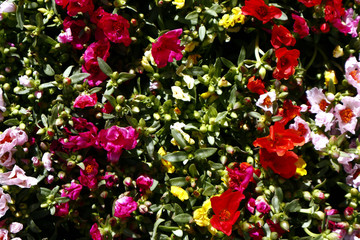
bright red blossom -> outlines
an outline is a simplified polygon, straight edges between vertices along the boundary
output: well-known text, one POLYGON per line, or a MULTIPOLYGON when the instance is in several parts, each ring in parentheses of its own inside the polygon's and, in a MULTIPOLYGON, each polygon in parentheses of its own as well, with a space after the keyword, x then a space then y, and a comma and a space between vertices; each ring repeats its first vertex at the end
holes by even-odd
POLYGON ((278 122, 274 122, 276 123, 270 127, 270 132, 269 136, 261 138, 256 139, 252 144, 256 147, 261 147, 266 149, 270 153, 275 153, 279 156, 283 156, 288 150, 292 150, 296 146, 301 146, 305 143, 305 139, 301 135, 299 131, 292 129, 285 129, 283 124, 278 122))
POLYGON ((247 87, 251 92, 256 93, 260 95, 261 95, 267 92, 267 90, 265 88, 264 84, 261 79, 256 79, 255 81, 255 76, 252 76, 248 81, 247 87))
POLYGON ((219 196, 215 196, 210 199, 212 208, 215 214, 210 220, 211 225, 216 229, 221 231, 230 237, 232 231, 232 227, 240 215, 240 211, 237 211, 240 203, 245 197, 241 192, 237 191, 233 192, 229 189, 219 196))
POLYGON ((295 73, 295 68, 298 64, 297 58, 298 59, 300 55, 300 51, 296 49, 288 50, 284 47, 279 49, 275 50, 275 55, 277 59, 277 66, 273 73, 273 77, 279 80, 283 79, 287 79, 295 73))
POLYGON ((322 0, 298 0, 298 2, 302 3, 307 7, 309 8, 312 7, 316 6, 320 4, 322 0))
POLYGON ((342 0, 327 0, 326 3, 324 10, 325 16, 326 17, 324 17, 327 22, 331 22, 335 20, 336 19, 340 19, 345 13, 345 9, 344 9, 342 4, 342 0))
POLYGON ((279 122, 284 125, 285 125, 291 120, 297 116, 300 116, 300 112, 301 108, 299 106, 293 105, 292 101, 288 99, 286 99, 283 104, 283 106, 279 111, 278 115, 284 117, 279 122))
POLYGON ((79 13, 84 13, 88 12, 90 14, 92 13, 94 9, 94 5, 92 0, 55 0, 56 4, 61 6, 62 8, 66 8, 67 5, 67 14, 70 16, 74 16, 78 14, 79 13))
POLYGON ((263 0, 246 0, 244 6, 240 9, 242 10, 242 14, 252 16, 263 22, 263 25, 274 18, 280 18, 282 14, 281 10, 274 6, 269 6, 265 4, 263 0))
POLYGON ((99 20, 98 21, 97 26, 102 29, 104 34, 111 42, 118 43, 123 43, 126 47, 130 45, 131 44, 131 40, 128 29, 130 28, 130 24, 128 20, 119 15, 115 14, 111 14, 106 12, 101 12, 98 14, 103 14, 97 17, 101 19, 99 20))
POLYGON ((292 35, 288 29, 281 25, 274 25, 273 29, 272 30, 271 43, 275 49, 280 48, 282 45, 283 44, 287 46, 294 46, 296 42, 295 38, 292 35))

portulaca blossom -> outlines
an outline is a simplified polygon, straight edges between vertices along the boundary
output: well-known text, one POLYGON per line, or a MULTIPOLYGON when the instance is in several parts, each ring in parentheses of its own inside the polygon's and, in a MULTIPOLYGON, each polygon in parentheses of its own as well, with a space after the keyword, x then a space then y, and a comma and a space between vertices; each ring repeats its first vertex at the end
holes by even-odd
POLYGON ((12 157, 12 156, 16 151, 15 146, 20 146, 29 140, 28 139, 27 134, 23 131, 19 129, 15 128, 8 128, 1 134, 0 135, 0 165, 6 167, 6 168, 10 168, 14 165, 16 161, 12 157))
POLYGON ((328 105, 330 105, 330 103, 323 92, 321 91, 323 90, 316 87, 315 87, 310 90, 308 90, 306 91, 307 97, 308 100, 311 105, 310 112, 313 113, 325 112, 328 105))
POLYGON ((57 38, 57 40, 61 43, 68 43, 73 41, 73 38, 72 33, 70 28, 67 28, 65 31, 65 32, 60 33, 57 38))
POLYGON ((183 78, 183 79, 185 82, 188 88, 188 89, 192 89, 194 86, 195 82, 194 78, 188 75, 184 75, 183 78))
POLYGON ((26 87, 30 87, 32 86, 31 83, 30 78, 26 75, 21 76, 19 78, 19 82, 22 86, 26 87))
POLYGON ((357 164, 356 162, 352 168, 348 168, 344 170, 349 174, 346 178, 346 180, 347 184, 353 186, 354 188, 358 188, 360 191, 360 173, 359 175, 360 169, 360 164, 357 164))
POLYGON ((360 92, 360 64, 355 57, 351 57, 349 58, 348 58, 345 64, 345 76, 349 84, 350 84, 357 89, 358 95, 360 92))
POLYGON ((341 20, 340 18, 334 19, 334 21, 332 23, 334 27, 335 27, 341 32, 345 34, 349 34, 354 38, 358 36, 357 29, 359 23, 360 17, 360 16, 359 16, 355 14, 354 16, 354 10, 351 8, 350 8, 345 11, 345 15, 344 15, 341 20))
POLYGON ((52 167, 51 153, 49 152, 45 152, 43 155, 42 160, 42 164, 43 162, 44 168, 48 171, 54 171, 54 169, 52 167))
POLYGON ((174 98, 177 99, 185 101, 190 101, 191 99, 190 100, 190 95, 188 93, 184 93, 182 89, 180 87, 176 86, 172 86, 171 88, 172 92, 174 98))
POLYGON ((313 132, 311 134, 311 139, 314 146, 314 149, 320 151, 324 149, 327 145, 329 142, 329 140, 326 135, 322 134, 317 134, 313 132))
POLYGON ((36 178, 27 176, 25 175, 25 171, 16 165, 15 165, 12 170, 4 173, 0 173, 0 184, 3 185, 15 185, 21 188, 29 188, 32 186, 37 185, 38 182, 36 178))
POLYGON ((0 218, 4 216, 9 208, 7 204, 11 202, 11 196, 8 194, 3 192, 3 188, 1 186, 0 189, 0 218))
POLYGON ((317 113, 315 117, 315 124, 320 127, 325 126, 325 130, 326 132, 330 130, 334 124, 333 118, 334 120, 334 114, 330 112, 323 112, 321 111, 317 113))
POLYGON ((5 1, 0 4, 0 21, 4 20, 3 19, 2 13, 6 13, 15 12, 16 10, 16 6, 13 2, 7 1, 5 1))
POLYGON ((305 143, 309 142, 311 138, 311 130, 307 122, 300 117, 298 116, 294 118, 294 123, 289 125, 289 129, 294 129, 301 132, 301 136, 304 137, 305 141, 305 143))
POLYGON ((15 234, 16 233, 20 232, 23 228, 23 224, 18 222, 12 222, 9 226, 9 230, 10 232, 15 234))
POLYGON ((353 134, 355 134, 355 128, 357 123, 357 119, 360 115, 360 99, 355 97, 345 97, 340 101, 344 104, 337 104, 335 107, 335 117, 338 123, 341 134, 347 131, 353 134))
POLYGON ((261 108, 265 111, 269 111, 269 112, 273 113, 273 102, 277 101, 276 100, 276 93, 274 92, 266 92, 268 93, 261 94, 259 97, 258 101, 256 102, 256 106, 260 107, 261 108))

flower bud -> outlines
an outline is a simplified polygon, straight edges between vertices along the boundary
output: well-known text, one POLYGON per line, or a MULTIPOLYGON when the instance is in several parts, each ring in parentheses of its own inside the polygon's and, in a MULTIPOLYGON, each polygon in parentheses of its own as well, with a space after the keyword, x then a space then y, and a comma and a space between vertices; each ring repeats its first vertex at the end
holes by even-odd
POLYGON ((289 228, 290 228, 288 221, 281 221, 280 223, 280 227, 284 230, 288 232, 289 232, 289 228))

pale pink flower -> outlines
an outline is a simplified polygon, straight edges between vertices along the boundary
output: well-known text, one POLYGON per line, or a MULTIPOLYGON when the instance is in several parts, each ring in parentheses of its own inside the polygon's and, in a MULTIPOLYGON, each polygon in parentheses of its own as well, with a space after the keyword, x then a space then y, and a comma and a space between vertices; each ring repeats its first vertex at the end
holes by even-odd
POLYGON ((349 57, 345 63, 345 76, 349 84, 350 84, 357 89, 358 95, 360 92, 360 64, 355 57, 349 57))
POLYGON ((258 101, 256 102, 256 106, 260 107, 261 108, 265 111, 269 111, 269 112, 273 113, 273 102, 277 101, 276 100, 276 93, 274 92, 266 92, 268 93, 261 94, 259 97, 258 101))
POLYGON ((46 183, 48 184, 52 184, 52 183, 54 180, 54 176, 52 175, 48 175, 46 178, 46 183))
MULTIPOLYGON (((6 104, 3 97, 3 91, 1 87, 0 90, 0 110, 1 112, 5 112, 6 110, 6 104)), ((0 117, 0 121, 2 121, 4 117, 3 117, 1 113, 0 117)))
POLYGON ((0 173, 0 184, 5 185, 15 185, 21 188, 29 188, 32 186, 37 185, 38 182, 36 178, 32 177, 29 177, 25 175, 25 171, 16 165, 15 165, 12 170, 5 173, 0 173))
POLYGON ((9 230, 10 232, 15 234, 16 233, 20 232, 23 228, 23 224, 18 222, 12 222, 9 226, 9 230))
POLYGON ((345 97, 340 101, 344 104, 337 104, 335 107, 335 117, 338 123, 341 134, 347 131, 348 131, 353 134, 355 134, 355 128, 357 123, 357 119, 360 115, 360 100, 359 98, 351 97, 345 97))
POLYGON ((53 167, 52 169, 52 164, 51 155, 53 155, 49 152, 47 152, 43 154, 42 161, 44 168, 48 171, 54 171, 53 167))
POLYGON ((337 160, 338 162, 344 165, 346 165, 353 161, 354 159, 358 159, 360 157, 356 154, 350 153, 344 153, 343 151, 342 155, 341 153, 337 160))
POLYGON ((305 140, 305 143, 309 142, 311 138, 311 130, 307 122, 300 117, 298 116, 297 115, 294 119, 294 123, 290 125, 289 124, 289 129, 294 129, 301 132, 301 136, 303 136, 305 140))
POLYGON ((315 117, 315 125, 320 127, 325 126, 325 130, 326 132, 330 130, 334 124, 333 118, 334 120, 334 114, 330 112, 323 112, 321 111, 317 113, 315 117))
POLYGON ((357 173, 360 171, 360 164, 356 163, 351 169, 346 169, 348 170, 347 173, 349 174, 346 178, 346 180, 347 184, 353 186, 354 188, 358 188, 360 191, 360 174, 357 173))
POLYGON ((1 228, 0 231, 0 240, 9 240, 8 231, 9 230, 5 229, 1 228))
POLYGON ((77 108, 82 108, 82 109, 86 107, 94 107, 97 102, 97 97, 96 93, 90 95, 86 94, 82 94, 77 97, 74 102, 74 107, 77 108))
POLYGON ((19 77, 19 82, 22 86, 26 87, 30 87, 28 88, 32 87, 30 79, 27 75, 24 75, 19 77))
POLYGON ((34 167, 39 167, 41 164, 39 158, 34 156, 34 157, 31 158, 32 164, 33 162, 34 167))
POLYGON ((9 208, 6 204, 11 202, 11 197, 10 195, 3 192, 3 188, 1 186, 0 189, 0 218, 4 216, 9 208))
POLYGON ((134 201, 132 197, 126 196, 124 196, 116 200, 115 205, 114 212, 114 216, 120 218, 124 218, 129 217, 131 213, 137 209, 137 202, 134 201))
POLYGON ((15 12, 16 10, 16 5, 12 2, 9 1, 5 1, 1 3, 0 8, 0 14, 5 12, 9 13, 11 12, 15 12))
POLYGON ((314 146, 315 150, 321 151, 322 150, 326 147, 329 141, 329 140, 326 135, 322 134, 317 134, 313 132, 311 134, 311 139, 314 146))
POLYGON ((311 105, 311 107, 309 111, 312 113, 317 113, 322 111, 325 112, 328 105, 330 105, 330 103, 327 99, 325 95, 322 91, 323 90, 316 87, 315 87, 310 90, 308 90, 306 91, 307 97, 308 100, 311 105))
POLYGON ((58 42, 63 43, 68 43, 73 41, 73 37, 71 32, 71 28, 67 28, 66 30, 65 28, 65 32, 60 33, 57 38, 58 42))

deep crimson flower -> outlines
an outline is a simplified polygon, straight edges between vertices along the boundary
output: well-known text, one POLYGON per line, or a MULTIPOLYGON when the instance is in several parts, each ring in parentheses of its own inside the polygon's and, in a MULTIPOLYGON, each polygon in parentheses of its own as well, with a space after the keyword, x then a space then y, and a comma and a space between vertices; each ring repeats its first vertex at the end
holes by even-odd
POLYGON ((215 214, 210 220, 211 225, 216 229, 221 231, 230 237, 232 231, 232 227, 240 215, 240 211, 237 211, 240 203, 245 197, 241 192, 237 191, 233 192, 229 189, 223 193, 219 196, 215 196, 210 199, 212 208, 215 214))
POLYGON ((84 94, 82 94, 77 97, 74 102, 74 107, 77 108, 82 108, 82 109, 86 107, 90 107, 94 106, 97 102, 97 97, 96 93, 94 93, 90 95, 84 94))
POLYGON ((290 151, 285 151, 284 155, 279 156, 276 152, 268 152, 265 148, 261 148, 259 153, 260 157, 260 163, 264 169, 270 168, 277 174, 278 174, 284 178, 289 178, 293 176, 296 172, 296 168, 297 168, 295 164, 298 160, 298 157, 294 152, 290 151))
POLYGON ((182 46, 180 46, 181 41, 179 38, 182 33, 183 29, 176 29, 168 32, 162 35, 158 38, 156 42, 152 43, 152 48, 151 52, 156 64, 157 64, 158 68, 162 68, 166 66, 168 62, 173 62, 174 57, 178 62, 179 59, 180 61, 183 56, 184 55, 180 52, 185 48, 182 46))
POLYGON ((265 88, 264 84, 261 79, 256 79, 255 81, 255 76, 252 76, 248 81, 247 87, 251 92, 256 93, 260 95, 261 95, 267 92, 267 90, 265 88))
POLYGON ((90 20, 91 22, 95 24, 97 24, 103 15, 107 14, 106 13, 102 7, 100 7, 94 11, 92 15, 91 13, 90 20))
POLYGON ((245 5, 241 8, 242 12, 242 14, 252 16, 263 22, 263 25, 274 18, 280 18, 282 14, 281 10, 278 8, 274 6, 269 6, 265 4, 263 0, 245 0, 245 5))
POLYGON ((53 215, 61 217, 66 216, 68 215, 69 211, 69 204, 67 201, 66 203, 56 204, 55 207, 56 211, 55 209, 55 214, 53 215))
POLYGON ((78 50, 82 50, 84 47, 83 45, 89 41, 91 34, 90 28, 86 26, 86 23, 82 20, 74 20, 67 16, 64 20, 63 25, 64 32, 66 29, 70 28, 73 39, 71 42, 71 44, 74 48, 78 50))
POLYGON ((298 2, 300 2, 304 4, 305 6, 309 8, 315 6, 319 5, 322 1, 323 0, 298 0, 298 2))
POLYGON ((84 13, 88 12, 90 14, 92 13, 94 9, 94 5, 92 0, 55 0, 56 4, 61 6, 62 8, 66 8, 67 5, 67 14, 70 16, 74 16, 78 14, 79 13, 84 13))
POLYGON ((284 47, 279 49, 275 50, 275 55, 277 59, 277 66, 273 73, 273 77, 279 80, 283 79, 287 79, 295 73, 295 68, 298 64, 297 58, 298 59, 300 55, 300 51, 296 49, 288 50, 284 47))
POLYGON ((255 182, 253 175, 254 173, 259 176, 260 174, 259 170, 257 169, 255 170, 252 165, 249 164, 245 162, 240 163, 242 164, 236 163, 234 163, 232 168, 227 167, 228 174, 230 178, 229 184, 229 188, 235 190, 242 192, 245 190, 249 183, 250 182, 255 182))
POLYGON ((90 188, 91 189, 96 187, 97 181, 96 175, 97 175, 99 166, 94 157, 88 157, 83 161, 84 167, 84 169, 81 169, 80 172, 80 177, 78 178, 81 184, 90 188))
POLYGON ((285 129, 283 124, 278 122, 274 122, 276 123, 270 127, 270 132, 269 136, 261 138, 257 138, 252 144, 256 147, 260 147, 264 148, 271 153, 275 153, 279 156, 283 156, 288 150, 292 150, 296 146, 302 146, 306 140, 301 136, 301 132, 293 129, 285 129))
POLYGON ((309 35, 309 28, 305 19, 295 14, 292 14, 292 17, 295 21, 293 27, 294 28, 294 32, 299 34, 300 38, 303 38, 309 35))
POLYGON ((331 22, 342 17, 345 13, 345 9, 344 9, 342 4, 342 0, 327 0, 325 6, 324 11, 325 17, 324 17, 327 22, 331 22))
POLYGON ((131 44, 131 40, 128 29, 130 28, 130 24, 128 20, 119 15, 115 14, 111 14, 106 12, 102 12, 102 15, 103 14, 98 22, 97 26, 103 30, 103 32, 108 39, 112 42, 117 43, 123 43, 126 47, 130 45, 131 44))
POLYGON ((280 48, 282 45, 283 44, 287 46, 294 46, 296 42, 295 38, 292 35, 288 29, 281 25, 274 25, 273 29, 272 30, 271 43, 275 49, 280 48))
POLYGON ((276 232, 278 233, 278 237, 281 237, 285 232, 286 231, 282 229, 279 223, 274 223, 271 219, 267 219, 266 221, 270 228, 271 232, 276 232))
POLYGON ((283 106, 279 111, 278 115, 283 117, 279 122, 284 125, 285 125, 291 120, 297 116, 300 116, 300 113, 301 107, 294 105, 293 104, 291 100, 287 99, 286 99, 283 104, 283 106))
POLYGON ((114 108, 111 104, 110 102, 106 102, 104 105, 104 106, 101 111, 104 113, 108 113, 108 114, 112 112, 114 109, 114 108))

